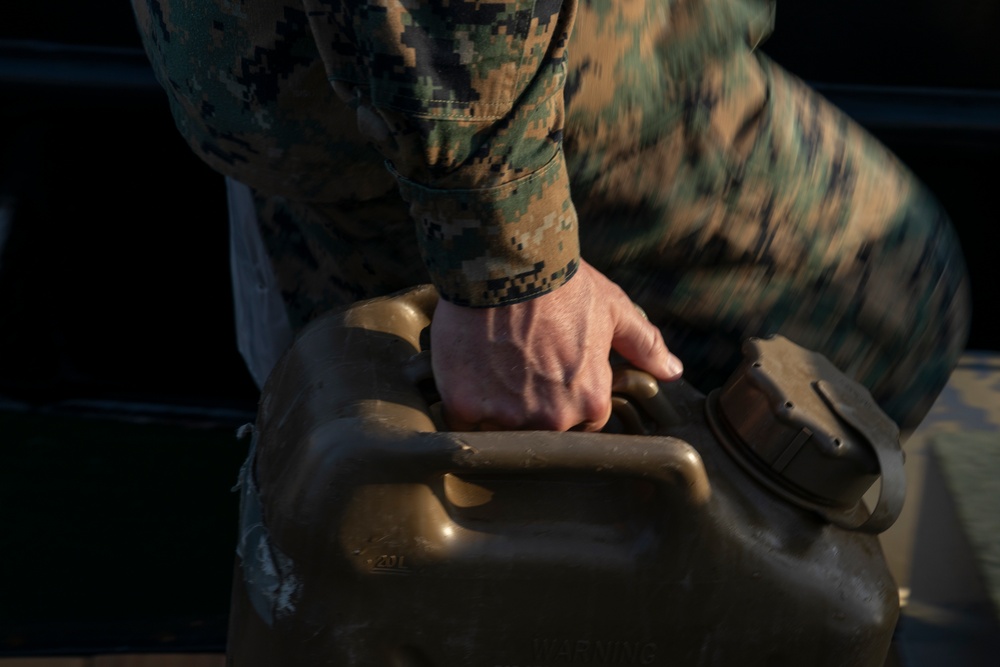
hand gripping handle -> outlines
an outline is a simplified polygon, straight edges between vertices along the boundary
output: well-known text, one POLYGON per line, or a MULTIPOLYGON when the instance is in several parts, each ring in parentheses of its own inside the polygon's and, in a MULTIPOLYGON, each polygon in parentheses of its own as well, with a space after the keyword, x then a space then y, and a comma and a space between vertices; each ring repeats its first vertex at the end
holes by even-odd
MULTIPOLYGON (((674 437, 596 433, 530 431, 516 432, 449 432, 434 423, 420 384, 432 378, 428 351, 413 354, 424 347, 420 334, 430 323, 438 298, 432 287, 426 286, 356 305, 308 329, 269 381, 279 385, 287 374, 297 390, 271 391, 276 396, 289 397, 287 406, 275 401, 262 401, 265 426, 284 429, 269 439, 294 442, 305 434, 286 432, 302 421, 293 415, 302 414, 348 417, 330 423, 342 455, 354 457, 352 441, 367 443, 356 459, 372 476, 401 481, 429 474, 473 472, 540 476, 547 473, 583 473, 591 475, 642 478, 661 484, 682 486, 691 502, 702 503, 709 497, 709 482, 699 454, 688 444, 674 437), (349 435, 356 424, 362 432, 349 435)), ((670 407, 658 393, 657 381, 642 372, 618 370, 613 392, 628 395, 655 418, 669 417, 670 407)), ((275 458, 268 467, 287 469, 282 459, 291 453, 284 447, 263 455, 275 458)))

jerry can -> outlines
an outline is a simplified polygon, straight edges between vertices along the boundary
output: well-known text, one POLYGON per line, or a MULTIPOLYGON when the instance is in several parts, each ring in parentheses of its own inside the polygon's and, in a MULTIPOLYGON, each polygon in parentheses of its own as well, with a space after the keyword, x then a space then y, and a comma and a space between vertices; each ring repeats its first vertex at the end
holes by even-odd
POLYGON ((437 296, 431 287, 422 287, 355 305, 316 320, 303 331, 270 376, 263 390, 249 457, 240 478, 241 521, 226 662, 236 667, 557 667, 577 665, 881 667, 898 618, 898 594, 876 536, 897 517, 903 502, 903 461, 896 427, 861 386, 848 379, 823 357, 779 337, 746 341, 743 364, 725 385, 706 395, 683 381, 662 384, 632 368, 617 369, 613 389, 614 416, 605 433, 449 432, 436 427, 428 354, 426 339, 437 296), (870 512, 862 497, 876 481, 882 488, 870 512))

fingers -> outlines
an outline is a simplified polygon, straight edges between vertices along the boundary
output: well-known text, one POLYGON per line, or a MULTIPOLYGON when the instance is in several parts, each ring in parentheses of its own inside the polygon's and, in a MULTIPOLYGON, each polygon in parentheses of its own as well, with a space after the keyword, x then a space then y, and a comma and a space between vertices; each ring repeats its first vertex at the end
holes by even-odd
POLYGON ((633 365, 661 380, 667 381, 679 379, 683 373, 683 363, 669 351, 658 328, 647 320, 643 312, 629 301, 627 305, 619 305, 612 347, 633 365))
POLYGON ((484 397, 478 404, 465 400, 472 395, 471 390, 458 399, 442 398, 441 415, 449 430, 461 431, 533 430, 598 432, 607 424, 612 412, 610 372, 609 368, 607 380, 588 384, 586 389, 576 392, 553 394, 547 398, 525 402, 522 396, 498 396, 484 397), (528 404, 538 406, 534 412, 525 408, 528 404))
POLYGON ((476 392, 474 387, 457 387, 458 391, 452 397, 446 393, 442 395, 442 416, 449 429, 455 431, 478 431, 511 430, 517 429, 524 420, 524 415, 517 412, 510 401, 505 401, 500 397, 476 392))
POLYGON ((604 395, 601 400, 594 403, 588 413, 590 417, 579 422, 572 427, 566 430, 589 432, 597 432, 601 431, 610 419, 612 411, 612 404, 610 398, 610 387, 605 397, 604 395))
POLYGON ((568 411, 557 414, 550 412, 541 413, 530 418, 499 418, 494 414, 487 418, 477 418, 462 414, 443 406, 442 415, 448 429, 454 431, 490 431, 523 430, 568 431, 600 432, 611 417, 611 404, 610 399, 604 402, 606 407, 597 407, 582 412, 568 411))

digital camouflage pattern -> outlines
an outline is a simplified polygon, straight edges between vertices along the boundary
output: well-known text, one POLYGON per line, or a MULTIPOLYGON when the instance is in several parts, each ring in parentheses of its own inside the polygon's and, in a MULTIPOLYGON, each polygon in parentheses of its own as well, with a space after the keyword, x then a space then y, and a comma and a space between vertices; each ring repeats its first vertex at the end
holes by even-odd
POLYGON ((195 152, 214 168, 254 187, 261 228, 296 329, 329 308, 432 280, 447 299, 477 307, 509 303, 554 289, 571 277, 581 255, 620 284, 660 327, 673 351, 685 361, 687 379, 706 390, 720 384, 737 363, 743 338, 777 332, 826 356, 869 387, 884 409, 906 429, 918 423, 942 388, 965 344, 969 319, 968 285, 958 242, 942 209, 903 165, 852 121, 756 50, 773 25, 773 3, 763 0, 592 0, 588 2, 333 2, 318 0, 132 0, 147 52, 170 98, 178 126, 195 152))
POLYGON ((396 186, 394 180, 375 179, 376 186, 361 182, 384 157, 399 178, 398 189, 409 202, 424 262, 443 297, 464 305, 484 306, 515 302, 550 291, 571 278, 579 261, 576 220, 561 148, 566 42, 573 19, 573 4, 550 0, 482 3, 462 0, 343 2, 216 2, 213 6, 188 0, 135 1, 134 5, 147 50, 170 97, 182 132, 196 151, 217 168, 263 192, 312 201, 366 200, 396 186), (361 173, 332 184, 330 175, 353 171, 352 161, 364 153, 361 173))

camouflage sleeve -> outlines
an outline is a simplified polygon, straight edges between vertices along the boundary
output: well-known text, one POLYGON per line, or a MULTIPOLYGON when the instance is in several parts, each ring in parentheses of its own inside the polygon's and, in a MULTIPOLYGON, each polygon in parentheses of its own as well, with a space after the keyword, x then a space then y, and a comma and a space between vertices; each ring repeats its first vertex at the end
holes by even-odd
POLYGON ((335 91, 355 108, 360 128, 385 157, 416 222, 421 253, 442 298, 465 306, 495 306, 526 300, 551 291, 570 279, 579 264, 577 221, 561 146, 564 115, 565 48, 575 16, 576 0, 518 0, 490 2, 478 0, 371 0, 357 3, 328 0, 303 0, 317 44, 335 91))

